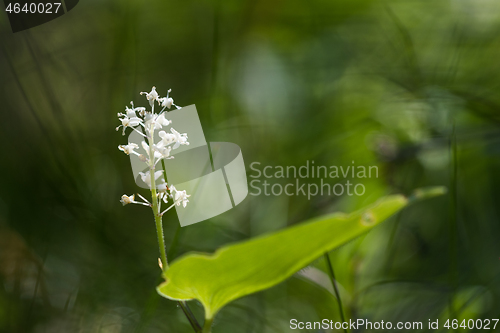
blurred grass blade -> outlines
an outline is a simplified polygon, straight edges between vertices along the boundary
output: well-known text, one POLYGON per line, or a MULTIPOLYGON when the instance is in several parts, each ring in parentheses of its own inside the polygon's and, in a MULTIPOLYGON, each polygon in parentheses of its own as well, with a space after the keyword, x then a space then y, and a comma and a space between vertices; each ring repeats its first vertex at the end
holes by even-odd
POLYGON ((443 186, 437 186, 435 187, 428 187, 416 189, 411 196, 407 197, 410 202, 410 203, 414 201, 421 200, 434 197, 437 196, 443 195, 447 193, 447 188, 443 186))
POLYGON ((160 295, 173 300, 199 300, 205 308, 205 317, 210 320, 226 304, 240 297, 269 288, 281 282, 323 254, 363 234, 388 218, 408 204, 408 199, 401 195, 393 195, 382 198, 367 208, 351 214, 337 213, 316 218, 296 226, 274 233, 239 243, 223 247, 213 254, 190 253, 173 262, 166 274, 166 281, 157 288, 160 295))

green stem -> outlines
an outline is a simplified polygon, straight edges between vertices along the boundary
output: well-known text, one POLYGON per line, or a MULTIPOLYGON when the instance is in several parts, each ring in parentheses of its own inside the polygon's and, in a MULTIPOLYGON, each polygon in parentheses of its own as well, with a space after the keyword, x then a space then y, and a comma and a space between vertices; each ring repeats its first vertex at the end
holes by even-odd
MULTIPOLYGON (((165 272, 168 268, 168 263, 167 259, 165 246, 163 229, 161 216, 157 213, 155 215, 155 220, 157 232, 158 241, 160 253, 160 258, 162 263, 163 269, 165 272)), ((156 206, 156 210, 157 212, 157 208, 156 206)), ((154 206, 153 209, 155 209, 154 206)))
MULTIPOLYGON (((152 208, 155 220, 160 257, 162 265, 162 271, 165 273, 168 269, 168 263, 164 238, 161 212, 159 210, 159 200, 157 196, 155 174, 154 154, 153 145, 154 130, 152 127, 149 133, 149 152, 150 160, 149 164, 151 188, 152 204, 152 208)), ((182 301, 177 302, 196 333, 201 333, 201 327, 186 303, 182 301)))
POLYGON ((185 315, 190 323, 192 327, 196 333, 202 333, 202 329, 198 322, 197 321, 194 315, 191 311, 187 304, 183 301, 178 301, 178 303, 182 310, 185 315))
POLYGON ((211 333, 211 329, 213 321, 213 318, 207 319, 209 318, 205 319, 205 321, 202 333, 211 333))
MULTIPOLYGON (((334 291, 337 299, 339 310, 340 315, 342 322, 345 322, 345 318, 344 313, 343 306, 339 291, 337 285, 333 268, 328 253, 325 253, 324 256, 327 263, 328 269, 328 271, 334 291)), ((347 329, 344 328, 344 332, 347 333, 347 329)))
POLYGON ((168 268, 168 261, 167 261, 162 221, 159 210, 155 179, 155 168, 154 161, 153 138, 152 140, 154 134, 153 130, 150 130, 149 137, 150 138, 149 147, 150 153, 149 151, 150 160, 149 165, 150 171, 150 175, 152 203, 152 208, 155 220, 158 242, 160 253, 160 257, 162 264, 163 269, 165 272, 168 268))

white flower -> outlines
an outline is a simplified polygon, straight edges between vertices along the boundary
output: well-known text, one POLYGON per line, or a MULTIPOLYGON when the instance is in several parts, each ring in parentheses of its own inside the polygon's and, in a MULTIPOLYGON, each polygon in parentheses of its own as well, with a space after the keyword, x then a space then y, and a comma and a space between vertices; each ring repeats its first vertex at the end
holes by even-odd
POLYGON ((167 126, 172 123, 171 121, 166 119, 163 113, 162 112, 155 120, 155 129, 159 129, 163 127, 161 126, 167 126))
MULTIPOLYGON (((162 158, 162 154, 159 152, 158 151, 155 145, 153 143, 153 148, 154 158, 162 158)), ((144 141, 141 142, 143 148, 146 152, 149 157, 150 157, 149 145, 144 141)))
MULTIPOLYGON (((117 115, 122 124, 115 129, 117 130, 123 126, 123 135, 125 135, 126 128, 129 127, 147 139, 140 144, 132 143, 117 146, 122 151, 128 155, 136 155, 143 162, 148 164, 149 170, 143 172, 139 172, 140 177, 145 184, 151 189, 154 183, 157 191, 156 200, 167 202, 169 197, 173 199, 174 205, 186 207, 190 196, 185 191, 177 191, 174 186, 169 187, 163 175, 163 170, 154 171, 155 165, 164 159, 170 159, 174 157, 170 155, 173 148, 176 149, 181 145, 189 145, 188 138, 186 133, 181 134, 171 127, 169 133, 161 129, 170 125, 172 122, 166 118, 167 112, 164 113, 165 109, 174 106, 178 109, 181 108, 174 104, 174 100, 168 95, 172 90, 168 90, 166 97, 160 97, 154 85, 150 92, 141 92, 141 95, 145 95, 152 109, 148 111, 143 107, 135 107, 133 102, 130 102, 131 107, 125 105, 125 111, 117 115), (156 100, 164 109, 159 113, 154 113, 154 106, 156 100), (157 143, 154 142, 155 130, 160 130, 159 135, 162 139, 157 143), (141 145, 146 153, 141 154, 136 151, 141 145), (140 125, 143 127, 146 133, 136 127, 140 125), (150 172, 154 172, 153 176, 150 172)), ((143 197, 139 194, 136 195, 143 200, 135 201, 135 194, 129 196, 125 194, 121 197, 120 202, 124 205, 132 203, 151 207, 152 205, 143 197)), ((161 213, 161 215, 174 206, 172 205, 161 213)), ((161 205, 158 205, 158 210, 160 211, 161 205)))
POLYGON ((139 194, 138 194, 140 198, 141 198, 146 202, 141 202, 135 201, 135 194, 128 196, 125 194, 121 197, 120 201, 123 205, 132 204, 137 204, 147 206, 151 206, 147 200, 139 194))
POLYGON ((134 107, 134 105, 132 101, 130 103, 132 106, 132 108, 130 108, 126 106, 125 109, 126 114, 117 114, 120 116, 124 115, 130 118, 135 117, 137 116, 136 112, 139 112, 140 115, 143 116, 146 110, 144 107, 134 107))
POLYGON ((131 153, 139 156, 139 154, 138 153, 134 151, 134 149, 138 149, 140 147, 136 144, 134 143, 130 143, 127 145, 122 145, 118 146, 119 150, 120 150, 124 152, 128 155, 132 154, 131 153))
POLYGON ((165 202, 163 203, 167 203, 168 201, 168 195, 166 191, 167 190, 169 189, 166 183, 165 184, 165 191, 161 191, 158 195, 159 198, 165 202))
POLYGON ((142 121, 140 118, 136 117, 131 117, 130 119, 128 116, 121 119, 122 125, 126 127, 129 126, 134 127, 139 125, 142 121))
POLYGON ((190 197, 190 195, 187 195, 185 190, 183 191, 177 191, 175 196, 176 204, 179 206, 182 201, 182 203, 184 208, 188 205, 186 204, 190 201, 186 198, 190 197))
POLYGON ((187 140, 188 138, 186 133, 181 134, 175 130, 176 129, 171 128, 171 132, 175 135, 175 144, 173 147, 173 149, 177 149, 180 145, 189 145, 189 143, 187 140))
POLYGON ((172 123, 171 122, 171 121, 166 119, 163 113, 159 115, 157 114, 147 113, 145 116, 145 122, 147 130, 150 130, 152 125, 154 130, 163 128, 161 127, 163 126, 167 126, 172 123))
POLYGON ((186 133, 181 134, 174 129, 172 128, 170 129, 171 133, 166 133, 165 131, 161 131, 160 130, 159 135, 162 139, 163 144, 166 146, 170 144, 176 142, 172 149, 176 149, 181 145, 189 145, 188 138, 186 133))
POLYGON ((185 190, 181 191, 176 190, 175 186, 171 185, 170 188, 171 195, 174 199, 176 205, 179 206, 180 206, 181 202, 183 205, 183 207, 186 207, 188 202, 189 202, 188 197, 189 199, 190 195, 187 195, 185 190))
POLYGON ((163 193, 164 191, 165 193, 168 188, 166 183, 164 182, 161 183, 156 185, 158 191, 162 193, 163 193))
POLYGON ((123 205, 123 206, 128 204, 136 202, 135 201, 135 195, 128 196, 124 194, 121 198, 120 201, 123 205))
POLYGON ((116 128, 117 132, 119 128, 123 126, 123 133, 121 134, 125 135, 125 131, 127 127, 134 127, 140 125, 142 122, 142 120, 136 116, 130 117, 127 116, 122 114, 123 118, 119 119, 122 123, 121 125, 116 128))
MULTIPOLYGON (((154 173, 156 188, 159 192, 165 192, 169 188, 168 187, 164 179, 165 178, 158 179, 162 176, 163 170, 159 170, 154 173)), ((145 172, 147 173, 140 172, 141 179, 147 184, 150 189, 151 187, 151 180, 150 171, 145 172)))
MULTIPOLYGON (((139 174, 141 177, 142 181, 148 185, 148 187, 151 187, 151 180, 150 171, 148 171, 144 173, 143 172, 139 172, 139 174)), ((154 173, 154 177, 156 181, 157 180, 162 176, 163 170, 159 170, 154 173)), ((164 182, 163 179, 162 182, 164 182)))
POLYGON ((166 146, 174 142, 175 142, 176 137, 175 135, 171 133, 166 133, 165 131, 161 131, 158 133, 162 140, 163 144, 166 146))
POLYGON ((175 194, 177 191, 174 185, 170 185, 169 189, 170 191, 170 196, 173 200, 175 195, 175 194))
POLYGON ((144 141, 142 141, 141 144, 143 148, 146 152, 149 157, 149 145, 144 141))
POLYGON ((166 107, 170 109, 173 104, 174 106, 174 100, 172 98, 168 97, 158 98, 158 102, 162 107, 166 107))
MULTIPOLYGON (((159 158, 174 158, 170 156, 171 149, 173 149, 170 146, 164 147, 163 141, 160 141, 158 144, 154 145, 155 152, 158 152, 162 156, 159 158)), ((156 153, 155 154, 156 157, 156 153)))
POLYGON ((173 98, 169 97, 169 93, 171 92, 171 89, 169 89, 166 97, 160 98, 158 100, 159 105, 160 105, 165 108, 166 107, 170 109, 172 105, 175 105, 174 102, 173 98))
POLYGON ((156 93, 156 88, 157 87, 153 86, 151 92, 147 93, 148 92, 143 92, 139 93, 142 95, 145 94, 148 101, 149 101, 151 107, 152 105, 153 107, 155 99, 156 100, 158 100, 159 96, 157 92, 156 93))
POLYGON ((155 114, 151 113, 152 112, 147 112, 144 117, 144 123, 145 123, 148 128, 149 126, 155 118, 155 114))

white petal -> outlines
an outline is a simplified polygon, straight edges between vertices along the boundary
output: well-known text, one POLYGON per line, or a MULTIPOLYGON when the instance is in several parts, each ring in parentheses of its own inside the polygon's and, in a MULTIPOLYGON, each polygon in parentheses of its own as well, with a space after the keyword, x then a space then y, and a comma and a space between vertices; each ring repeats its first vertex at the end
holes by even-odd
POLYGON ((148 144, 144 141, 141 142, 141 143, 144 150, 147 152, 147 153, 149 157, 149 148, 148 144))
POLYGON ((160 171, 156 171, 154 175, 155 176, 155 180, 156 180, 162 175, 163 171, 164 170, 158 170, 160 171))

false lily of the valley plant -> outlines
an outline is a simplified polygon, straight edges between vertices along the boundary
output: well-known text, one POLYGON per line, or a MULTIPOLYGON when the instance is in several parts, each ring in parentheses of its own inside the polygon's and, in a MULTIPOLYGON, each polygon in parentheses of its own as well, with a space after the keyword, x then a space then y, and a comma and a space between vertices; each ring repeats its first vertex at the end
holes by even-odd
POLYGON ((136 201, 135 196, 123 196, 121 202, 125 204, 134 203, 152 207, 155 219, 160 250, 160 263, 165 281, 157 287, 157 292, 164 297, 178 302, 196 333, 211 333, 215 316, 224 306, 237 299, 269 288, 291 278, 293 274, 323 256, 328 264, 330 278, 339 310, 338 319, 345 322, 343 303, 337 289, 337 284, 328 252, 364 234, 412 202, 443 194, 444 188, 420 189, 408 198, 401 195, 389 195, 366 207, 350 214, 335 213, 316 217, 294 226, 255 238, 220 247, 214 254, 188 253, 177 259, 169 266, 167 260, 163 236, 162 219, 164 212, 176 205, 187 206, 189 195, 170 186, 164 181, 163 170, 156 170, 156 165, 162 160, 172 158, 170 154, 171 150, 187 144, 187 136, 172 129, 167 133, 163 128, 170 125, 170 121, 165 118, 165 109, 175 105, 169 95, 160 99, 154 86, 150 93, 145 93, 151 107, 151 112, 141 107, 126 108, 126 113, 119 115, 124 132, 129 127, 138 132, 146 139, 141 144, 144 151, 141 155, 139 144, 129 143, 118 148, 128 154, 134 154, 147 164, 147 171, 141 174, 142 179, 151 189, 151 203, 138 194, 142 201, 136 201), (197 299, 203 305, 205 312, 205 319, 202 329, 185 302, 197 299), (157 115, 154 111, 155 101, 164 108, 157 115), (172 203, 165 211, 161 211, 161 203, 168 203, 172 199, 172 203), (157 129, 160 141, 155 143, 153 138, 157 129))
MULTIPOLYGON (((180 109, 169 95, 170 89, 165 97, 160 97, 154 86, 150 92, 141 92, 149 102, 150 109, 143 107, 135 107, 133 102, 130 102, 131 107, 126 106, 124 113, 118 113, 118 117, 122 124, 116 128, 117 132, 121 127, 123 136, 128 128, 140 134, 144 139, 140 147, 135 143, 129 143, 117 147, 127 155, 134 154, 147 165, 147 171, 140 173, 142 181, 149 187, 151 194, 151 201, 147 200, 144 196, 137 194, 140 200, 136 200, 135 194, 122 196, 120 201, 123 205, 132 204, 137 204, 151 207, 155 221, 160 255, 159 266, 165 273, 169 266, 167 258, 163 232, 162 217, 165 213, 176 205, 186 207, 190 196, 184 191, 176 189, 173 185, 169 186, 165 180, 160 161, 175 158, 169 154, 182 145, 189 145, 188 138, 186 133, 181 134, 171 127, 168 133, 165 129, 173 123, 166 118, 167 110, 173 106, 180 109), (155 131, 159 131, 160 141, 154 143, 155 131), (155 114, 155 102, 162 109, 155 114), (162 202, 170 205, 162 211, 162 202)), ((200 329, 199 325, 185 302, 178 302, 196 331, 200 329)))

